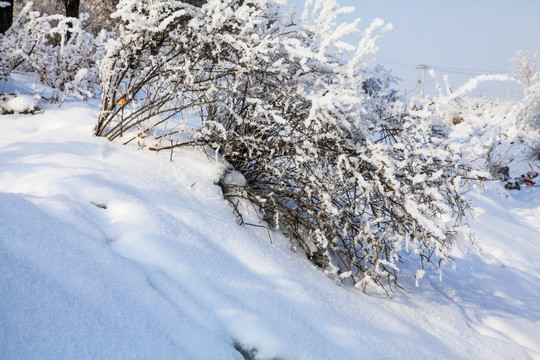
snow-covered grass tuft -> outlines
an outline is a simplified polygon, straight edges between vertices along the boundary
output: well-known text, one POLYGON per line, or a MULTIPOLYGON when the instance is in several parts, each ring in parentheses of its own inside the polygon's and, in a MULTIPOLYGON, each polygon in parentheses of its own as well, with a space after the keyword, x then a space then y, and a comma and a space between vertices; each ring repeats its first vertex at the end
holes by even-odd
POLYGON ((0 114, 29 114, 33 113, 40 108, 38 105, 39 96, 36 100, 36 96, 21 94, 17 94, 15 95, 0 95, 0 114))

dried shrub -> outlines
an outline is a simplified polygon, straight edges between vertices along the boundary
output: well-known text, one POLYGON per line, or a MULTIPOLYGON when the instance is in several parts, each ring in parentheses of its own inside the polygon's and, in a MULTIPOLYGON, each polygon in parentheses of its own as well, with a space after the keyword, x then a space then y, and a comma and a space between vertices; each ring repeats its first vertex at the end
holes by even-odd
POLYGON ((455 113, 452 117, 452 125, 457 125, 463 122, 464 120, 463 116, 459 113, 455 113))

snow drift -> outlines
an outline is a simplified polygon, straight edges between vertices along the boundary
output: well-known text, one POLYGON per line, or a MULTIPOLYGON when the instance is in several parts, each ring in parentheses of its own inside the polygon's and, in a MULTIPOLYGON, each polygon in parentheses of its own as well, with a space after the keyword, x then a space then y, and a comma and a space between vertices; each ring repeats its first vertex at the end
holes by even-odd
MULTIPOLYGON (((441 274, 428 272, 417 288, 413 280, 404 284, 410 292, 388 296, 337 285, 306 260, 289 249, 289 243, 279 235, 257 227, 240 226, 216 183, 225 169, 216 160, 197 150, 183 150, 172 155, 137 149, 136 143, 124 146, 90 136, 98 105, 66 103, 61 109, 50 107, 37 116, 9 115, 0 117, 0 358, 75 358, 243 359, 234 344, 256 351, 257 358, 305 359, 415 359, 419 358, 476 359, 540 358, 540 245, 540 196, 536 188, 509 194, 498 183, 479 194, 470 194, 479 213, 474 226, 479 235, 480 255, 455 251, 456 268, 441 274)), ((414 271, 414 267, 404 267, 402 271, 414 271)))

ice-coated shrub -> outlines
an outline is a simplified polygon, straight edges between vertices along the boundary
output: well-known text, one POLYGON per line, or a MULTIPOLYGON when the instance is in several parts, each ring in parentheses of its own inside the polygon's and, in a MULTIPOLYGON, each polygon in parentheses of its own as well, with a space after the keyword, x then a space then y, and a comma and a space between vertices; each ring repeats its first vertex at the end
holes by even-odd
POLYGON ((101 69, 104 86, 100 116, 95 128, 95 134, 114 140, 129 132, 129 137, 143 134, 157 140, 167 139, 163 148, 192 145, 212 147, 246 180, 235 182, 225 181, 224 193, 242 216, 238 201, 246 200, 255 205, 268 226, 281 229, 300 252, 340 282, 347 278, 362 289, 372 283, 389 289, 397 285, 400 262, 406 258, 415 259, 418 265, 417 278, 422 277, 427 263, 439 268, 446 262, 458 234, 467 204, 460 191, 464 170, 453 152, 446 146, 440 124, 425 111, 406 111, 391 89, 391 76, 382 69, 367 71, 366 64, 370 55, 376 51, 375 40, 388 29, 379 19, 362 32, 357 27, 358 22, 337 23, 338 16, 351 10, 338 7, 333 0, 308 1, 299 22, 290 14, 284 14, 278 3, 270 1, 210 0, 200 8, 178 1, 122 0, 114 16, 120 23, 118 36, 110 41, 101 69), (361 32, 359 44, 352 45, 342 40, 345 35, 361 32), (191 135, 187 141, 174 136, 181 129, 191 135))

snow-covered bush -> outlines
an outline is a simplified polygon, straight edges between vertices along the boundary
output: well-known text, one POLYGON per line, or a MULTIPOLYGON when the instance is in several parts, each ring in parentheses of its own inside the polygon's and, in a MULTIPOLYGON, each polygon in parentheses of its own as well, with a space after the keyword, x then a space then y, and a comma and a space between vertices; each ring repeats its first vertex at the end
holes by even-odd
MULTIPOLYGON (((115 10, 119 0, 84 0, 80 2, 79 14, 87 13, 89 17, 85 24, 84 30, 96 36, 104 29, 107 31, 114 31, 117 23, 110 16, 115 10)), ((41 13, 51 14, 66 14, 66 10, 65 1, 61 0, 42 0, 33 3, 32 9, 41 13)), ((28 1, 26 0, 15 1, 15 6, 14 10, 15 16, 21 11, 28 1)))
POLYGON ((238 201, 244 199, 256 205, 262 218, 272 227, 281 229, 311 260, 337 279, 351 279, 354 284, 363 288, 370 284, 391 287, 398 284, 397 272, 404 257, 417 258, 420 268, 416 276, 421 277, 428 262, 438 267, 447 260, 467 204, 460 194, 462 168, 441 137, 441 125, 422 111, 407 113, 390 88, 391 76, 382 70, 371 72, 364 66, 375 49, 375 40, 389 29, 378 19, 362 33, 359 44, 354 46, 342 41, 344 34, 359 33, 357 22, 337 24, 338 16, 352 9, 338 7, 332 0, 308 1, 299 24, 294 23, 294 15, 284 16, 278 4, 271 1, 230 1, 210 0, 199 9, 181 1, 122 0, 114 15, 121 23, 117 37, 109 42, 108 53, 100 68, 104 86, 101 113, 94 133, 112 140, 132 131, 169 141, 174 146, 207 145, 219 152, 235 171, 243 175, 243 181, 224 181, 225 196, 239 209, 238 201), (191 132, 192 140, 180 143, 171 136, 181 129, 191 132))
POLYGON ((103 45, 106 35, 103 31, 97 38, 82 29, 86 17, 82 15, 81 19, 67 18, 62 15, 43 15, 30 9, 33 3, 29 3, 21 12, 10 29, 4 34, 0 36, 0 65, 3 77, 7 77, 13 70, 33 71, 40 82, 53 88, 52 100, 57 101, 73 96, 80 99, 85 99, 100 93, 100 88, 98 63, 104 55, 104 49, 103 45))
POLYGON ((81 13, 80 19, 68 18, 62 15, 53 15, 48 17, 42 29, 48 33, 45 41, 36 47, 34 54, 31 58, 31 64, 41 83, 49 86, 56 91, 53 96, 53 100, 62 100, 70 96, 82 99, 90 98, 100 94, 101 86, 99 79, 99 62, 105 53, 103 43, 107 34, 103 31, 96 37, 82 29, 87 16, 81 13), (54 36, 59 40, 59 45, 53 42, 54 36), (55 25, 49 28, 50 23, 55 25))
POLYGON ((2 71, 2 77, 7 77, 10 73, 16 69, 24 66, 26 61, 33 52, 38 41, 38 35, 24 24, 29 23, 34 21, 38 14, 34 12, 30 12, 31 4, 28 4, 21 12, 7 32, 0 35, 0 68, 2 71))

